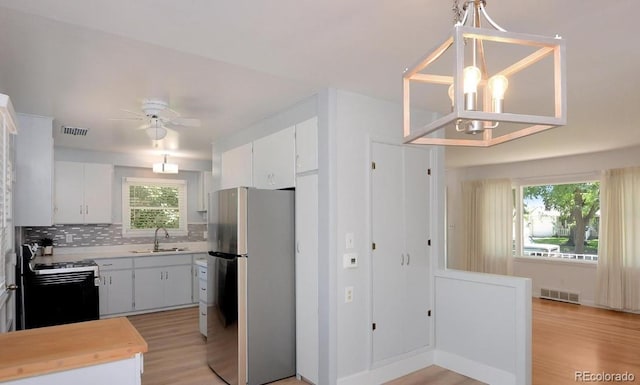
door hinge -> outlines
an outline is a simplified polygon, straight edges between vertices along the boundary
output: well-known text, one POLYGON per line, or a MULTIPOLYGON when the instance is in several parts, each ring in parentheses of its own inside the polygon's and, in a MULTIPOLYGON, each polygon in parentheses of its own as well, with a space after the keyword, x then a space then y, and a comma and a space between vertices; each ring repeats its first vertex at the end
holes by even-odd
POLYGON ((372 323, 372 330, 376 330, 376 323, 372 323))
POLYGON ((431 247, 431 240, 429 239, 427 243, 429 247, 430 245, 431 247))
POLYGON ((431 170, 430 167, 427 171, 427 175, 431 175, 431 170))
POLYGON ((372 243, 372 250, 375 250, 376 248, 376 243, 372 243))
POLYGON ((371 162, 371 167, 374 171, 376 168, 376 164, 375 162, 371 162))
POLYGON ((431 316, 432 311, 430 310, 428 310, 427 313, 428 317, 432 317, 431 316))

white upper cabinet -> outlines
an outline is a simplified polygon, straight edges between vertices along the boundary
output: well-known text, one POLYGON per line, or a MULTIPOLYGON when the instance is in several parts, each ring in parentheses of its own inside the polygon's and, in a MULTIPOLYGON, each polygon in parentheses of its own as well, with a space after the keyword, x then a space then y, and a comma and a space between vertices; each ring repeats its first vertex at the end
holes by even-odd
POLYGON ((105 223, 112 223, 112 190, 113 166, 109 164, 100 164, 57 161, 55 165, 55 199, 54 222, 60 224, 105 223))
POLYGON ((221 153, 221 189, 233 188, 236 187, 253 187, 252 177, 253 173, 252 166, 252 156, 253 146, 251 142, 246 144, 221 153))
POLYGON ((296 151, 296 173, 301 173, 318 169, 318 153, 317 149, 318 135, 318 122, 317 117, 313 117, 296 125, 295 141, 296 151))
POLYGON ((295 125, 254 141, 253 144, 253 180, 255 188, 270 189, 279 189, 293 187, 295 186, 295 125))
POLYGON ((14 191, 14 226, 49 226, 53 224, 53 141, 52 130, 53 118, 46 117, 17 114, 19 134, 15 137, 15 165, 16 179, 14 191))

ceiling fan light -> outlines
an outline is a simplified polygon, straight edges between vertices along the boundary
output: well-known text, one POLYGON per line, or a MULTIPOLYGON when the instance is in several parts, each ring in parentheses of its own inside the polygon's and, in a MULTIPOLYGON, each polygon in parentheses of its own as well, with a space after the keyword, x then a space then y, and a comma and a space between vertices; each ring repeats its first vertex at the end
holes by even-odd
POLYGON ((153 140, 160 140, 166 137, 167 133, 167 130, 161 125, 157 125, 149 127, 146 130, 147 135, 153 140))

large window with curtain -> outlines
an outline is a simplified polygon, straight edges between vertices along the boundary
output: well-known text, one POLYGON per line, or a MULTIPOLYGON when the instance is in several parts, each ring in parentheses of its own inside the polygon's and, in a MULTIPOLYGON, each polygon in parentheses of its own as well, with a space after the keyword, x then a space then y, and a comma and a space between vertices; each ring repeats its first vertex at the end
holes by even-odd
POLYGON ((598 261, 598 255, 600 216, 600 183, 597 179, 582 182, 562 183, 553 183, 526 185, 520 188, 520 199, 521 215, 517 216, 514 224, 515 232, 521 234, 516 238, 520 240, 515 255, 560 259, 571 261, 598 261))

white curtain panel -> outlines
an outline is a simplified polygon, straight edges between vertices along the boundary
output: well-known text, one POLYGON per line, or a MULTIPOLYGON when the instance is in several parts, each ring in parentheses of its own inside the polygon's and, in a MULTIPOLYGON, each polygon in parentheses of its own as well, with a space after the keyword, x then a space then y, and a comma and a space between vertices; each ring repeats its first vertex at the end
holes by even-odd
POLYGON ((601 186, 601 216, 597 276, 597 303, 614 309, 633 311, 640 311, 640 167, 610 170, 606 171, 601 186))
POLYGON ((460 235, 460 241, 464 246, 462 250, 463 255, 459 256, 467 270, 496 274, 508 274, 509 259, 512 255, 513 197, 511 183, 508 179, 493 180, 467 181, 462 183, 462 210, 463 230, 460 235))

